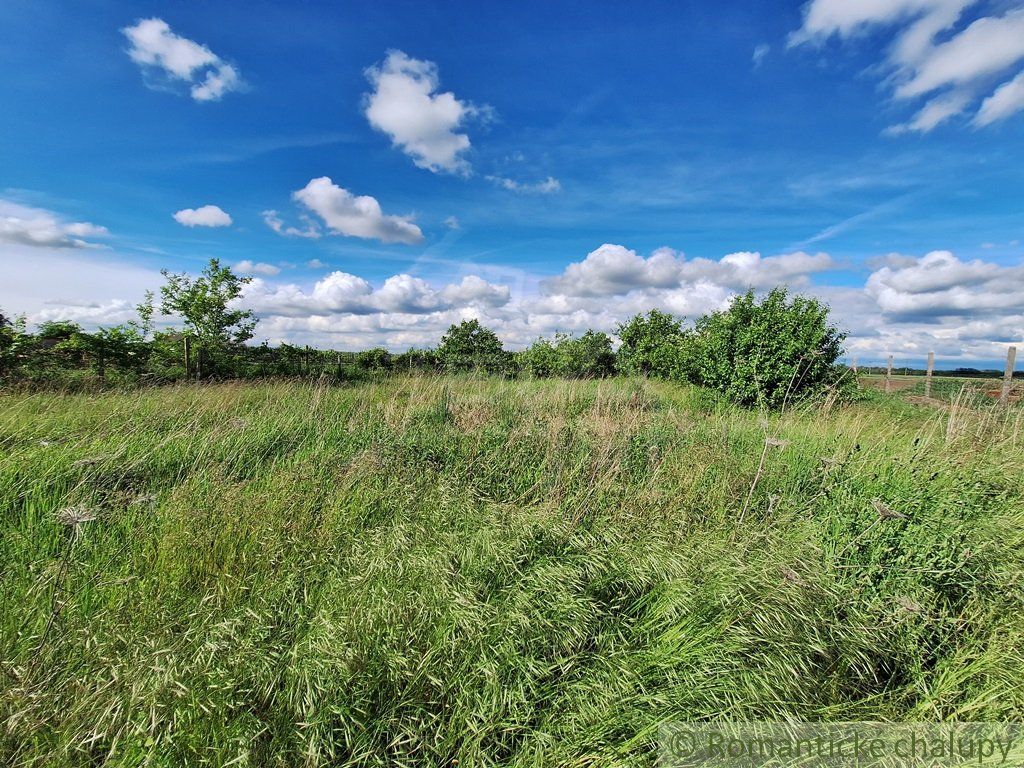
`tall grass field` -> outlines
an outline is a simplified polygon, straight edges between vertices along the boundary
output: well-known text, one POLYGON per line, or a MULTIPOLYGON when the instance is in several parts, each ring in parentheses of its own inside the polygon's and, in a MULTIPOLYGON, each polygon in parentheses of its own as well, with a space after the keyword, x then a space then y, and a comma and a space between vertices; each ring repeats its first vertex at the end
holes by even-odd
POLYGON ((727 405, 699 388, 626 378, 578 381, 397 376, 343 387, 291 382, 189 385, 100 394, 0 393, 0 765, 21 766, 610 766, 654 763, 659 723, 677 720, 1018 720, 1024 717, 1024 411, 972 403, 927 408, 877 394, 862 402, 768 415, 727 405))

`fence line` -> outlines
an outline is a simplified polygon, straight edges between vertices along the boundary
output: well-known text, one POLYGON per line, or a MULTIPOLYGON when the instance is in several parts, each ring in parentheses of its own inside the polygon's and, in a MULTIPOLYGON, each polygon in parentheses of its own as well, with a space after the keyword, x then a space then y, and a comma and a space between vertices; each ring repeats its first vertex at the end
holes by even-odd
MULTIPOLYGON (((998 399, 1001 404, 1008 405, 1012 394, 1016 364, 1016 346, 1009 346, 1007 350, 1005 370, 1002 377, 1001 386, 998 391, 998 399)), ((931 398, 933 390, 933 381, 935 377, 935 352, 928 352, 924 378, 924 393, 926 398, 931 398)), ((884 392, 891 393, 894 388, 894 355, 888 355, 883 377, 884 392)), ((859 376, 858 358, 852 358, 850 367, 855 377, 859 376)), ((992 381, 994 377, 981 377, 966 376, 963 378, 977 378, 984 380, 992 381)), ((879 375, 871 372, 871 366, 868 366, 868 375, 879 375)), ((916 369, 918 376, 921 369, 916 369)), ((996 394, 993 390, 992 395, 996 394)))

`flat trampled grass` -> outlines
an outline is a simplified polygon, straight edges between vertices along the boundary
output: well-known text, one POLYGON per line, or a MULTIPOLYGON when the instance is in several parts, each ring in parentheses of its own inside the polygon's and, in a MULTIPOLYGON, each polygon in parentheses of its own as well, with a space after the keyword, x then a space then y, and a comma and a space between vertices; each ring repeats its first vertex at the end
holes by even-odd
POLYGON ((645 381, 504 381, 467 378, 399 377, 351 386, 262 383, 157 388, 118 394, 0 394, 0 763, 12 765, 622 765, 651 763, 658 723, 683 719, 1020 719, 1024 714, 1024 427, 1021 408, 920 408, 889 399, 768 416, 731 407, 698 389, 645 381))

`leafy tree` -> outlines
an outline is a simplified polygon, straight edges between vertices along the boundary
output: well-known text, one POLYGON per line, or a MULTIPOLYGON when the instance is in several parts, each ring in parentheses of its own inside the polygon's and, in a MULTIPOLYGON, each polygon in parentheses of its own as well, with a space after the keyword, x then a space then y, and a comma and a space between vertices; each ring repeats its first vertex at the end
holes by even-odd
POLYGON ((616 358, 619 370, 629 374, 673 378, 681 375, 682 347, 685 337, 680 320, 668 313, 653 309, 645 316, 639 314, 617 327, 617 334, 621 342, 616 358))
POLYGON ((393 363, 391 352, 383 348, 374 348, 356 353, 356 364, 360 367, 366 370, 391 370, 393 363))
POLYGON ((24 316, 13 319, 0 313, 0 375, 6 377, 14 372, 29 345, 31 338, 26 332, 26 324, 24 316))
POLYGON ((211 259, 199 277, 194 279, 185 273, 175 274, 161 270, 166 282, 161 288, 161 311, 166 314, 177 314, 184 319, 187 330, 193 333, 201 340, 226 344, 240 344, 252 338, 257 321, 252 311, 229 307, 230 303, 240 297, 246 284, 250 283, 253 278, 237 276, 227 267, 221 265, 218 259, 211 259))
POLYGON ((557 374, 558 368, 558 353, 552 342, 544 338, 538 338, 532 345, 521 352, 518 357, 520 368, 530 375, 537 377, 549 377, 557 374))
MULTIPOLYGON (((176 314, 184 319, 187 337, 194 337, 195 363, 197 377, 214 373, 234 374, 233 361, 228 352, 252 338, 257 320, 251 310, 243 310, 232 304, 242 293, 251 278, 238 276, 216 259, 211 259, 198 278, 193 279, 185 273, 175 274, 162 270, 166 282, 161 288, 161 311, 165 314, 176 314)), ((151 323, 151 312, 148 316, 140 310, 144 323, 151 323)))
POLYGON ((411 348, 405 352, 393 356, 392 360, 395 371, 411 371, 416 370, 437 371, 439 364, 436 351, 411 348))
POLYGON ((498 373, 507 371, 510 360, 509 354, 503 350, 501 341, 493 331, 482 326, 476 318, 450 327, 437 349, 437 357, 445 370, 454 372, 476 370, 498 373))
POLYGON ((615 358, 610 337, 605 333, 588 330, 581 337, 563 336, 559 338, 556 346, 558 358, 557 373, 562 376, 577 378, 588 378, 609 376, 615 372, 615 358))
POLYGON ((775 288, 759 303, 752 290, 735 298, 727 310, 703 316, 697 323, 695 332, 686 344, 685 368, 690 381, 721 391, 740 404, 779 408, 788 402, 820 390, 835 381, 835 364, 841 353, 845 335, 829 323, 827 306, 814 299, 798 296, 789 298, 785 288, 775 288))

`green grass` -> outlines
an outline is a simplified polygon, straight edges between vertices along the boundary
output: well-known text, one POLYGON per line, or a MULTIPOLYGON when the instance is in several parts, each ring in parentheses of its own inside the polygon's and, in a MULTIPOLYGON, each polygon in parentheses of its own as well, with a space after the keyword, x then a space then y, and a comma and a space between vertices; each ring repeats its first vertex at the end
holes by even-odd
POLYGON ((700 390, 659 383, 399 378, 349 387, 290 384, 231 384, 90 395, 0 394, 0 764, 21 766, 620 765, 650 763, 659 722, 678 719, 1020 719, 1024 714, 1024 420, 1021 409, 921 409, 881 395, 849 407, 768 417, 728 407, 700 390), (57 514, 76 504, 96 519, 69 526, 57 514), (904 516, 881 518, 875 501, 904 516), (765 447, 767 435, 789 443, 765 447))

